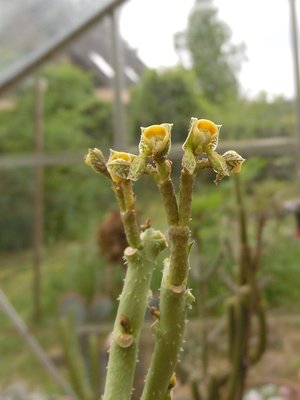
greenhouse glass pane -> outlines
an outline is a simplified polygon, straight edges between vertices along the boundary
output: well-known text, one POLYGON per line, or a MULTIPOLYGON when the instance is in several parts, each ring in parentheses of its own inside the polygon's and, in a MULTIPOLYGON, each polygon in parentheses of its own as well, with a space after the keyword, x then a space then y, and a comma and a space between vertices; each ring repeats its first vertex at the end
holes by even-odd
POLYGON ((43 0, 0 0, 0 83, 5 81, 7 77, 11 76, 12 72, 19 70, 36 54, 42 53, 43 49, 54 43, 67 34, 75 29, 96 13, 100 11, 109 4, 113 2, 112 0, 51 0, 47 1, 43 0))

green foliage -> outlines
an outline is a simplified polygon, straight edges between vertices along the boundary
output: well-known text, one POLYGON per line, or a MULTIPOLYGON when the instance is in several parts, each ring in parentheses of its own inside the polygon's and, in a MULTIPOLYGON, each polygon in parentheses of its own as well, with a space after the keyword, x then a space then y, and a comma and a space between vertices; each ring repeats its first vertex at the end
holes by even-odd
POLYGON ((257 98, 250 100, 245 98, 233 99, 228 102, 224 106, 215 108, 215 118, 222 122, 222 136, 227 139, 243 139, 253 138, 284 137, 294 135, 295 127, 295 116, 293 103, 281 97, 276 98, 272 101, 269 101, 263 92, 257 98))
MULTIPOLYGON (((104 261, 98 256, 96 243, 91 240, 87 242, 66 243, 48 248, 45 254, 42 266, 43 288, 43 317, 42 328, 33 332, 46 351, 59 347, 59 341, 56 322, 59 304, 59 300, 66 292, 75 291, 88 300, 92 298, 98 288, 96 281, 100 284, 103 277, 104 261)), ((16 379, 22 378, 34 387, 38 387, 46 393, 56 394, 58 390, 57 386, 40 365, 34 356, 26 346, 23 340, 16 334, 11 334, 11 323, 4 313, 0 313, 0 325, 3 330, 0 336, 1 359, 6 361, 0 364, 0 386, 6 385, 16 379)), ((1 265, 7 268, 0 268, 1 289, 5 292, 21 316, 30 327, 32 323, 32 298, 30 294, 32 285, 32 260, 31 253, 23 251, 5 256, 1 254, 1 265)), ((120 268, 117 280, 122 281, 122 275, 120 268)))
MULTIPOLYGON (((91 77, 68 63, 49 65, 42 74, 46 82, 46 87, 44 97, 44 116, 45 148, 47 152, 65 153, 82 151, 82 158, 86 147, 94 146, 96 142, 107 148, 110 143, 112 131, 112 111, 111 104, 104 102, 95 96, 91 77)), ((47 242, 60 238, 66 238, 73 239, 81 236, 86 219, 91 211, 96 209, 100 201, 109 202, 109 185, 102 184, 100 193, 96 183, 96 177, 87 179, 88 173, 83 164, 79 166, 47 167, 45 171, 45 214, 46 238, 47 242)), ((33 209, 33 170, 29 169, 1 170, 0 175, 1 181, 0 190, 1 206, 0 217, 6 235, 1 235, 0 248, 7 249, 17 249, 30 245, 33 209)), ((15 104, 13 108, 0 110, 0 154, 9 153, 13 154, 33 151, 34 111, 34 91, 32 86, 26 86, 19 97, 14 99, 15 104)))
POLYGON ((129 108, 130 130, 134 135, 135 142, 140 134, 140 126, 148 126, 156 123, 173 122, 172 137, 173 142, 183 141, 185 139, 187 132, 186 122, 191 115, 206 115, 209 107, 209 105, 203 98, 199 97, 199 90, 197 81, 193 73, 179 68, 180 69, 172 69, 161 73, 153 70, 147 70, 140 82, 133 88, 129 108))
POLYGON ((34 106, 33 99, 33 91, 29 91, 22 96, 15 100, 16 104, 13 108, 0 110, 0 153, 13 153, 17 152, 20 153, 30 151, 32 151, 33 143, 33 120, 34 116, 33 111, 34 106))
POLYGON ((112 114, 111 105, 95 97, 93 90, 93 84, 90 76, 78 69, 68 64, 63 64, 58 68, 51 67, 45 70, 45 77, 48 82, 48 88, 45 97, 45 127, 46 149, 50 151, 66 151, 70 149, 82 149, 87 145, 93 145, 95 140, 105 146, 107 146, 111 140, 112 126, 112 114))
POLYGON ((280 97, 270 102, 263 93, 255 99, 251 100, 244 98, 231 98, 224 103, 218 104, 211 102, 208 97, 203 94, 193 72, 182 69, 171 69, 161 73, 156 71, 148 70, 140 81, 132 90, 129 106, 129 131, 134 138, 138 137, 140 130, 140 126, 147 126, 157 122, 165 122, 174 121, 174 127, 172 133, 173 142, 182 141, 186 134, 186 119, 188 115, 192 115, 214 120, 222 125, 221 132, 223 139, 243 139, 293 136, 295 129, 295 121, 294 106, 292 102, 280 97))
POLYGON ((0 249, 13 250, 18 250, 23 248, 31 242, 30 234, 32 227, 32 219, 33 215, 32 198, 33 193, 32 180, 33 178, 32 171, 28 170, 22 170, 17 173, 13 171, 5 171, 0 170, 0 218, 1 222, 0 249))
POLYGON ((191 55, 193 66, 200 84, 201 89, 206 98, 216 103, 220 103, 229 98, 234 97, 238 94, 238 84, 236 76, 236 71, 243 53, 243 46, 235 46, 230 43, 231 33, 229 27, 223 22, 218 19, 217 10, 213 5, 212 1, 202 0, 196 0, 195 6, 190 15, 186 36, 187 48, 191 55))
MULTIPOLYGON (((71 291, 77 293, 86 299, 90 299, 98 292, 103 283, 102 283, 105 266, 104 260, 99 255, 95 242, 88 241, 83 244, 75 243, 68 245, 63 252, 64 261, 52 266, 53 271, 48 276, 44 285, 44 300, 43 311, 45 315, 53 315, 56 311, 59 299, 66 293, 71 291)), ((46 264, 46 269, 50 268, 46 264)))
POLYGON ((291 228, 290 235, 283 235, 277 238, 276 243, 268 247, 267 251, 263 255, 262 263, 264 267, 264 274, 267 275, 270 281, 264 290, 265 294, 265 298, 269 306, 273 308, 278 308, 291 311, 298 311, 300 302, 299 295, 300 276, 299 269, 299 261, 300 253, 299 238, 295 238, 291 237, 293 228, 291 228))

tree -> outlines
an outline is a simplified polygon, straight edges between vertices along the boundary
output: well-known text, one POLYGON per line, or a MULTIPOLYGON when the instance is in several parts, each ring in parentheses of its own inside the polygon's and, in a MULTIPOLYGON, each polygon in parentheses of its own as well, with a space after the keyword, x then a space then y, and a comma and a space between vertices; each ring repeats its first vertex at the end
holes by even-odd
POLYGON ((228 97, 236 97, 238 93, 238 83, 236 74, 244 55, 244 45, 234 45, 230 43, 231 33, 227 24, 218 19, 218 11, 213 5, 212 0, 196 0, 195 5, 190 15, 187 30, 183 32, 179 33, 175 36, 175 47, 179 50, 187 50, 190 55, 193 67, 196 73, 203 94, 210 100, 216 103, 220 103, 225 102, 228 97))
POLYGON ((140 127, 150 125, 157 121, 161 123, 173 121, 174 125, 172 135, 174 142, 178 141, 183 139, 186 132, 186 121, 190 115, 200 116, 207 115, 208 104, 201 98, 198 83, 192 71, 187 71, 178 67, 177 69, 170 69, 163 72, 158 72, 154 70, 147 70, 139 84, 134 87, 131 94, 130 105, 129 103, 130 132, 134 132, 136 138, 140 133, 140 127))
MULTIPOLYGON (((47 88, 44 95, 44 111, 45 151, 57 153, 78 152, 84 148, 94 146, 96 142, 107 148, 112 140, 112 105, 99 99, 95 95, 91 77, 79 69, 67 63, 48 65, 42 73, 47 82, 47 88)), ((90 179, 86 179, 87 173, 83 165, 48 166, 45 175, 45 231, 46 241, 61 238, 76 238, 83 234, 82 227, 86 222, 87 216, 98 203, 100 199, 90 179)), ((30 245, 33 209, 32 199, 33 193, 33 172, 31 168, 21 168, 9 170, 0 170, 0 218, 5 235, 0 237, 0 249, 20 249, 30 245)), ((24 86, 20 95, 14 98, 14 108, 0 110, 0 154, 10 153, 15 155, 33 151, 33 114, 34 94, 31 86, 24 86)), ((109 188, 103 186, 101 201, 109 202, 109 188)))

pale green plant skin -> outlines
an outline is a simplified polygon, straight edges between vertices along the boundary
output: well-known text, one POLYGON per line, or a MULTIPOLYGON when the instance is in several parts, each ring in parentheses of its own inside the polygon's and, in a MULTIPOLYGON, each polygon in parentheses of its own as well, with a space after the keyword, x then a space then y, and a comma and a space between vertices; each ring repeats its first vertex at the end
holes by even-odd
POLYGON ((185 290, 181 293, 176 293, 170 288, 169 281, 169 267, 165 267, 161 290, 160 313, 161 317, 155 333, 155 347, 151 365, 148 372, 144 389, 141 399, 165 399, 168 385, 171 377, 170 370, 172 375, 175 368, 182 344, 185 325, 187 302, 187 298, 185 290), (168 354, 167 359, 163 358, 168 354))
POLYGON ((134 374, 134 369, 129 366, 135 366, 136 362, 139 339, 147 305, 152 274, 154 265, 154 261, 159 253, 165 248, 166 244, 165 240, 159 232, 149 228, 141 236, 141 249, 135 249, 131 248, 125 252, 128 268, 121 296, 118 310, 112 335, 112 340, 104 395, 102 399, 109 400, 118 399, 125 400, 131 397, 134 374), (128 326, 127 332, 125 332, 120 322, 125 315, 128 326), (122 343, 122 335, 130 341, 122 343), (133 342, 127 347, 127 344, 131 342, 130 336, 133 342))
MULTIPOLYGON (((110 178, 120 209, 127 239, 130 247, 126 249, 124 254, 128 267, 113 331, 107 375, 103 400, 131 400, 134 374, 137 359, 138 343, 143 323, 155 260, 158 255, 166 246, 166 241, 161 233, 149 227, 142 235, 136 219, 135 204, 132 182, 137 180, 144 174, 149 175, 156 183, 161 195, 169 227, 168 234, 170 255, 165 261, 160 293, 160 308, 154 314, 157 318, 153 328, 155 332, 155 345, 141 400, 164 400, 172 398, 172 389, 175 384, 174 371, 180 354, 186 322, 186 312, 194 299, 187 285, 189 266, 188 258, 191 246, 190 235, 190 221, 193 186, 197 173, 204 168, 213 168, 217 173, 216 183, 229 174, 229 170, 226 160, 216 152, 220 127, 209 120, 192 118, 187 139, 183 146, 183 155, 179 189, 177 194, 171 178, 171 163, 168 157, 171 145, 171 132, 172 124, 161 124, 143 128, 139 148, 140 152, 139 156, 111 151, 109 162, 105 164, 104 157, 98 149, 90 150, 85 162, 96 171, 110 178), (204 161, 197 159, 204 154, 209 158, 204 161), (153 162, 148 164, 148 160, 153 162)), ((245 160, 237 154, 236 162, 240 164, 245 160)))

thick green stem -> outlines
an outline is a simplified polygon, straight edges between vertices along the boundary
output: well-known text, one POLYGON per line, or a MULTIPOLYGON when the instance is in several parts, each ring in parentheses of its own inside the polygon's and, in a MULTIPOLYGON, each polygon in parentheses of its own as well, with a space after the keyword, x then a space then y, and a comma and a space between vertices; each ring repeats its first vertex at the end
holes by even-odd
POLYGON ((263 306, 259 304, 256 308, 254 316, 257 318, 258 323, 257 338, 257 342, 254 349, 252 349, 249 355, 249 357, 251 365, 253 365, 257 363, 261 358, 266 349, 267 335, 267 327, 265 311, 263 306))
POLYGON ((241 362, 243 355, 243 341, 244 329, 242 311, 243 313, 241 302, 237 299, 235 299, 235 303, 233 304, 234 318, 234 332, 232 332, 234 336, 232 340, 234 345, 231 356, 232 357, 231 364, 231 370, 228 383, 227 393, 224 400, 236 400, 236 394, 238 390, 241 372, 241 362))
POLYGON ((125 210, 121 211, 121 214, 125 230, 126 236, 128 242, 131 247, 136 248, 140 245, 141 241, 140 236, 140 230, 137 222, 137 218, 135 208, 135 196, 133 192, 132 185, 132 181, 124 181, 121 185, 124 201, 125 206, 125 210))
POLYGON ((190 174, 184 167, 181 173, 181 177, 179 197, 179 222, 181 226, 189 226, 190 224, 191 211, 192 197, 192 191, 194 183, 194 174, 190 174))
POLYGON ((171 253, 170 260, 167 260, 164 271, 161 288, 160 299, 160 320, 156 330, 156 339, 154 351, 141 400, 164 400, 170 379, 175 369, 183 339, 188 298, 188 293, 186 290, 186 284, 188 273, 188 250, 189 228, 191 205, 191 195, 193 187, 194 176, 189 174, 184 168, 182 174, 179 198, 181 206, 179 206, 179 218, 180 226, 170 226, 169 233, 169 238, 171 242, 171 253))
POLYGON ((157 184, 163 201, 166 213, 168 224, 170 226, 178 224, 179 219, 177 202, 175 193, 175 189, 173 183, 171 179, 171 166, 170 161, 163 159, 159 159, 155 161, 157 169, 157 176, 155 180, 157 184))
POLYGON ((136 211, 134 210, 128 210, 126 211, 121 213, 121 217, 123 222, 125 232, 128 244, 132 247, 134 248, 138 248, 139 247, 141 243, 137 223, 136 211))
POLYGON ((227 312, 228 332, 228 358, 231 363, 234 361, 234 349, 235 343, 236 323, 236 313, 235 309, 236 305, 236 299, 235 297, 228 299, 227 306, 227 312))
POLYGON ((240 289, 239 293, 235 300, 230 304, 233 308, 231 317, 232 319, 233 329, 230 334, 234 336, 229 339, 232 345, 231 356, 231 370, 225 400, 241 400, 244 392, 244 376, 247 370, 248 365, 247 352, 248 340, 247 336, 249 331, 249 326, 251 295, 251 288, 247 285, 240 289))
POLYGON ((185 285, 188 272, 188 242, 190 231, 189 227, 191 214, 192 194, 194 179, 194 174, 190 174, 184 167, 181 173, 181 178, 179 196, 179 227, 171 226, 169 230, 169 238, 171 242, 171 251, 170 274, 170 280, 171 284, 176 286, 185 285))
POLYGON ((238 213, 239 233, 240 239, 239 241, 240 245, 239 280, 240 284, 243 285, 249 283, 251 272, 251 257, 247 229, 247 219, 243 199, 241 187, 241 182, 238 174, 234 174, 234 182, 236 201, 237 209, 238 213))
POLYGON ((220 383, 217 377, 213 375, 209 378, 207 392, 207 400, 220 400, 220 383))
POLYGON ((166 212, 168 224, 170 226, 179 224, 178 223, 178 209, 176 201, 175 193, 173 184, 170 178, 167 179, 161 182, 159 182, 158 187, 162 198, 164 203, 164 205, 166 212))
MULTIPOLYGON (((263 310, 259 309, 260 299, 259 290, 257 286, 257 273, 259 262, 259 251, 253 258, 249 246, 249 240, 247 232, 247 216, 244 206, 240 179, 237 174, 234 179, 235 187, 235 192, 237 204, 240 235, 240 266, 239 281, 241 288, 248 287, 250 295, 247 303, 244 307, 244 311, 240 317, 244 332, 243 335, 243 344, 240 363, 240 368, 238 382, 236 388, 234 400, 242 400, 245 391, 246 381, 248 371, 253 359, 253 363, 257 362, 260 358, 265 349, 266 335, 266 331, 265 316, 263 310), (250 341, 252 330, 252 321, 254 315, 258 317, 259 326, 257 346, 252 353, 250 351, 250 341)), ((260 247, 263 223, 259 228, 257 242, 260 247)))
POLYGON ((170 267, 170 274, 169 278, 172 285, 179 287, 186 284, 187 275, 188 271, 188 249, 189 229, 190 228, 186 227, 171 226, 168 234, 171 244, 170 267))
POLYGON ((154 352, 152 359, 150 368, 147 375, 144 389, 141 400, 164 400, 166 395, 171 376, 175 368, 182 343, 185 325, 187 296, 185 290, 180 293, 175 293, 169 283, 169 266, 166 264, 161 288, 160 313, 160 320, 156 327, 155 338, 156 338, 154 352))
POLYGON ((160 251, 164 249, 166 245, 164 237, 161 233, 150 228, 141 235, 142 239, 140 249, 129 247, 125 250, 125 257, 128 263, 128 267, 113 331, 112 338, 105 389, 103 400, 128 400, 131 398, 134 374, 137 360, 137 356, 138 344, 143 322, 149 294, 149 289, 155 260, 160 251))

